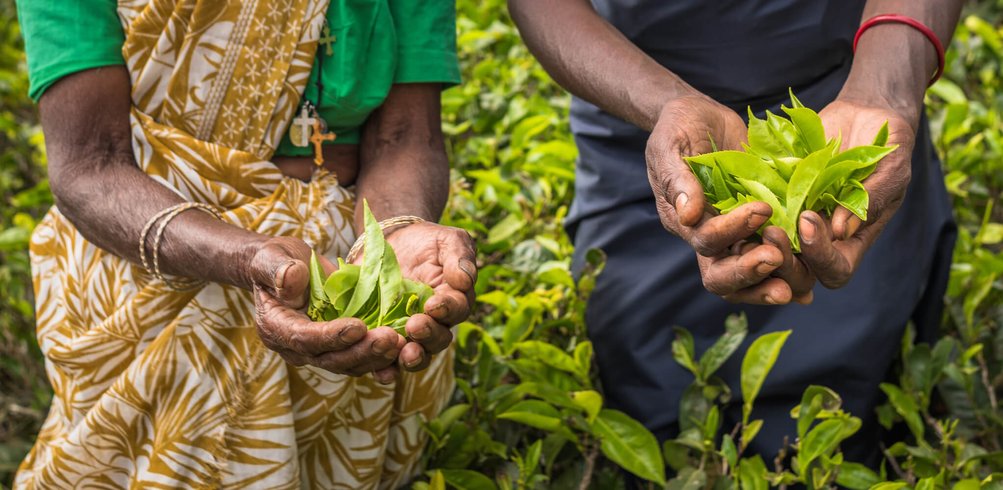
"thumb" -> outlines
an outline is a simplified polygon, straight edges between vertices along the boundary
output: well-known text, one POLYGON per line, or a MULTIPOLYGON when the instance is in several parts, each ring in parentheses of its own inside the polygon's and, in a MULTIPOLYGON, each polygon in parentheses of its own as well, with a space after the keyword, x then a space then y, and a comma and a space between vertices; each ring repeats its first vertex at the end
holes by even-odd
POLYGON ((281 247, 270 245, 266 245, 255 254, 251 267, 251 277, 253 281, 272 295, 283 305, 296 310, 305 307, 308 298, 309 276, 309 268, 305 262, 292 256, 281 247))

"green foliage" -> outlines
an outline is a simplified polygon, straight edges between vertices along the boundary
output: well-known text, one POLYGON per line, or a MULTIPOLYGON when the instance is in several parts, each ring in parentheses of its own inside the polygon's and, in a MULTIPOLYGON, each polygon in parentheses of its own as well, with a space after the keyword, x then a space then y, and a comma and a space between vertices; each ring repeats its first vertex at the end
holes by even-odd
POLYGON ((35 337, 34 314, 27 247, 31 231, 52 202, 46 178, 44 146, 33 103, 26 98, 28 83, 25 73, 25 62, 18 24, 10 20, 14 18, 14 0, 0 0, 0 483, 7 481, 34 439, 48 408, 51 396, 35 337))
POLYGON ((370 210, 368 203, 364 201, 365 249, 362 266, 347 263, 339 257, 338 269, 325 279, 316 254, 312 254, 310 266, 310 302, 307 312, 311 319, 328 321, 338 318, 361 318, 370 330, 380 326, 392 326, 400 335, 406 335, 405 326, 409 317, 422 311, 425 303, 433 294, 432 288, 423 283, 403 278, 395 252, 388 244, 380 225, 370 210))
POLYGON ((746 151, 719 151, 685 158, 700 182, 711 204, 723 214, 727 213, 744 204, 759 201, 768 203, 773 211, 768 223, 784 229, 796 254, 801 250, 797 229, 799 216, 805 209, 831 215, 837 206, 844 207, 866 222, 869 195, 861 182, 871 174, 880 160, 896 149, 898 145, 886 146, 888 135, 887 121, 879 131, 871 145, 858 146, 839 153, 840 143, 838 139, 826 139, 821 119, 815 111, 806 107, 790 92, 792 107, 781 106, 789 120, 768 111, 765 120, 757 118, 750 107, 746 151))

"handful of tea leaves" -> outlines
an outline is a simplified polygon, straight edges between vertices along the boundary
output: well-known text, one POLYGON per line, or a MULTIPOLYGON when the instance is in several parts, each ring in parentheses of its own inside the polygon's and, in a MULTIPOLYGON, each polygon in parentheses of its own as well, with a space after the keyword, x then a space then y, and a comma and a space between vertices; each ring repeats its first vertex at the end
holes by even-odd
POLYGON ((791 92, 792 108, 782 107, 789 120, 768 111, 765 120, 756 118, 749 108, 748 144, 744 146, 745 151, 719 151, 685 158, 701 184, 708 199, 723 215, 743 204, 761 200, 772 207, 772 215, 767 224, 782 227, 789 238, 794 253, 801 252, 796 226, 801 212, 807 210, 831 214, 837 206, 842 206, 863 220, 867 220, 868 194, 861 182, 874 171, 878 162, 898 147, 886 146, 888 135, 887 122, 882 126, 871 145, 859 146, 839 153, 840 139, 826 139, 821 119, 815 111, 804 106, 791 92))
POLYGON ((432 288, 423 283, 403 278, 397 258, 392 248, 387 242, 379 224, 364 201, 365 244, 363 262, 361 266, 338 259, 338 270, 326 278, 314 252, 310 266, 310 301, 307 313, 310 318, 316 321, 327 321, 339 318, 359 317, 370 330, 380 326, 389 326, 405 336, 405 324, 410 316, 422 312, 426 301, 434 294, 432 288))

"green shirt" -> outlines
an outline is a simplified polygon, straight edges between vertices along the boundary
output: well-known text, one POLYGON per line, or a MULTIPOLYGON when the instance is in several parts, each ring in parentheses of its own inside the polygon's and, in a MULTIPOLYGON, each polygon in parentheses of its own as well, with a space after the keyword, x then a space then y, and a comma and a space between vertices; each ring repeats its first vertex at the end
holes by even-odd
MULTIPOLYGON (((371 112, 382 104, 392 84, 428 82, 451 85, 459 83, 460 78, 455 46, 455 0, 331 0, 326 18, 334 41, 331 45, 331 55, 323 44, 318 47, 318 56, 323 58, 322 63, 315 63, 304 96, 311 101, 317 103, 317 77, 321 77, 323 92, 318 105, 320 115, 338 136, 334 143, 346 144, 359 142, 359 129, 371 112)), ((37 101, 48 87, 63 77, 78 71, 104 66, 124 64, 121 51, 124 38, 115 0, 17 0, 18 14, 25 45, 30 83, 29 95, 37 101)), ((276 155, 311 155, 313 149, 291 146, 287 134, 276 151, 276 155)))

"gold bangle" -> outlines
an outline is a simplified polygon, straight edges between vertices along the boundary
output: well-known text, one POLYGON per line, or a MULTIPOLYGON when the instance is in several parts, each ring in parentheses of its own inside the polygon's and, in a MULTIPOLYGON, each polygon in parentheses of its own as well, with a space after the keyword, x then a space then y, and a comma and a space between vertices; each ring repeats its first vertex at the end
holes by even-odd
POLYGON ((184 211, 191 209, 197 209, 212 215, 218 219, 222 220, 222 216, 216 208, 207 204, 199 203, 185 202, 170 207, 160 212, 148 221, 141 234, 140 244, 141 257, 144 267, 157 279, 161 281, 170 288, 177 291, 187 291, 201 286, 205 281, 191 279, 184 281, 172 281, 163 276, 159 266, 159 251, 167 224, 184 211), (150 230, 159 220, 160 224, 154 236, 152 254, 152 271, 147 261, 145 252, 147 237, 150 230))
MULTIPOLYGON (((379 222, 381 232, 389 228, 396 226, 413 224, 426 222, 426 220, 420 217, 411 215, 404 215, 391 218, 379 222)), ((364 246, 366 234, 364 232, 359 235, 346 256, 345 260, 350 263, 354 261, 356 257, 362 250, 364 246)))

